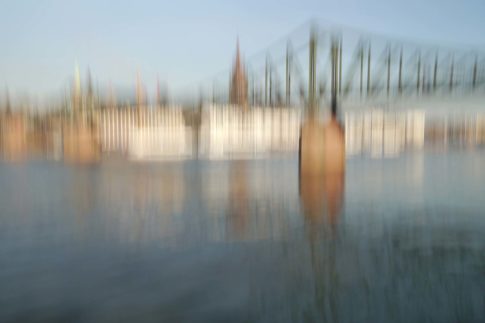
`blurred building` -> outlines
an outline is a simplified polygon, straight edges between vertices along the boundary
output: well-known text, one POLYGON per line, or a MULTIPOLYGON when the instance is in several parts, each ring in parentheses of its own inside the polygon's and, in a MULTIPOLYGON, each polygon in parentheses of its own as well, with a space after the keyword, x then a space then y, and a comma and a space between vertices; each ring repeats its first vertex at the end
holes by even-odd
POLYGON ((258 156, 263 156, 273 153, 297 152, 301 119, 301 110, 292 108, 284 108, 254 107, 248 111, 244 111, 233 105, 210 105, 204 107, 201 117, 201 124, 199 132, 199 157, 213 159, 252 158, 258 156))
POLYGON ((404 151, 408 149, 414 149, 419 150, 423 148, 425 143, 425 112, 421 110, 393 111, 386 111, 379 109, 345 113, 345 138, 346 156, 366 154, 374 158, 391 157, 397 156, 404 151))
POLYGON ((146 92, 139 73, 137 73, 136 84, 136 90, 135 88, 136 95, 136 104, 138 109, 139 109, 146 106, 147 100, 146 96, 146 92))
POLYGON ((230 104, 238 105, 242 106, 246 106, 247 104, 248 84, 246 75, 243 64, 241 60, 239 46, 239 41, 237 47, 236 57, 231 77, 230 88, 230 104))
POLYGON ((82 98, 81 79, 78 65, 76 63, 75 70, 75 74, 71 90, 71 99, 72 111, 76 111, 76 112, 82 109, 82 98))

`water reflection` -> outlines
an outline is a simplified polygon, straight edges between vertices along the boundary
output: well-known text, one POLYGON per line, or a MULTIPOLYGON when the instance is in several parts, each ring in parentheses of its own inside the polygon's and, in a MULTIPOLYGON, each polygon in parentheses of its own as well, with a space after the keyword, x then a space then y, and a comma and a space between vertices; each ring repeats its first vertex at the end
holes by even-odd
POLYGON ((343 203, 344 195, 345 177, 344 173, 336 173, 338 174, 318 175, 308 176, 300 175, 300 196, 304 215, 307 223, 311 226, 315 226, 327 224, 333 228, 337 225, 343 203))
POLYGON ((309 299, 317 311, 311 316, 318 320, 338 321, 338 292, 339 276, 336 264, 338 258, 335 241, 339 219, 341 215, 344 196, 345 176, 343 172, 312 176, 300 174, 300 195, 308 238, 308 246, 310 257, 311 273, 315 294, 309 299))
POLYGON ((248 229, 248 221, 250 221, 249 214, 249 205, 250 201, 247 169, 246 161, 239 160, 241 161, 235 161, 230 165, 229 185, 229 207, 227 215, 228 229, 228 233, 229 237, 233 237, 237 240, 246 238, 246 232, 248 229))
POLYGON ((89 223, 93 213, 96 209, 96 199, 97 199, 95 187, 96 183, 93 179, 92 172, 88 166, 77 169, 74 169, 67 175, 71 177, 69 181, 70 186, 68 189, 68 199, 70 206, 70 210, 72 210, 74 214, 74 225, 77 232, 81 237, 89 236, 89 232, 90 228, 89 223))
POLYGON ((482 188, 485 177, 483 152, 458 153, 445 155, 435 153, 406 156, 395 160, 355 158, 348 161, 345 174, 298 177, 298 158, 207 163, 203 162, 151 163, 135 164, 122 161, 105 161, 97 166, 70 166, 45 162, 18 165, 0 164, 0 182, 13 185, 2 185, 0 221, 0 321, 30 321, 38 317, 48 320, 113 321, 122 317, 139 321, 220 321, 283 322, 306 321, 478 321, 485 314, 481 305, 483 282, 480 270, 484 264, 483 251, 485 247, 482 188))

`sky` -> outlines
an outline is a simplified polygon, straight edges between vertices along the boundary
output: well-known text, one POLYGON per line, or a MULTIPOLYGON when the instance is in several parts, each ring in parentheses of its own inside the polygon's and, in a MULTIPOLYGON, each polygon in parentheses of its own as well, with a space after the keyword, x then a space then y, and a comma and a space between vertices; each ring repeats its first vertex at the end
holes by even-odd
POLYGON ((243 54, 247 56, 260 51, 298 26, 311 19, 321 20, 372 32, 441 44, 456 44, 481 49, 485 49, 485 0, 408 0, 404 1, 382 0, 297 0, 293 1, 283 0, 164 0, 154 1, 142 0, 124 1, 86 0, 82 1, 46 0, 0 0, 0 97, 4 96, 2 86, 9 91, 11 97, 27 96, 38 99, 58 96, 69 87, 77 63, 84 76, 89 67, 94 81, 104 88, 110 83, 117 87, 134 88, 137 72, 141 77, 149 93, 156 91, 157 77, 174 93, 230 67, 234 57, 237 37, 243 54))

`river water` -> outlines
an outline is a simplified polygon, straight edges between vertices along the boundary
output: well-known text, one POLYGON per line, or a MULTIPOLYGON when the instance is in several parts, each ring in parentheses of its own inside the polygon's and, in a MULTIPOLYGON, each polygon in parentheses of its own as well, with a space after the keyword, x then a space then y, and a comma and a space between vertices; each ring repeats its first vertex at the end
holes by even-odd
POLYGON ((313 182, 299 178, 297 156, 241 161, 191 161, 140 163, 108 159, 96 165, 78 166, 43 160, 0 165, 0 322, 425 322, 481 322, 485 317, 485 150, 462 149, 409 151, 392 158, 376 159, 364 156, 348 157, 346 175, 313 182))

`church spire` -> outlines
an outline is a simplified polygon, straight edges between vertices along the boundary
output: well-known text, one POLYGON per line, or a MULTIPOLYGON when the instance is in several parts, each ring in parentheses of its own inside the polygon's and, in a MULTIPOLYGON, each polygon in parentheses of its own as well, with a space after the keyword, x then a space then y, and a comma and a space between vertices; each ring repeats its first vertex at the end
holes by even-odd
POLYGON ((75 67, 73 84, 72 93, 72 106, 74 111, 80 110, 82 107, 82 101, 81 84, 81 80, 78 62, 76 60, 75 67))
POLYGON ((144 88, 139 71, 137 71, 136 80, 136 87, 135 91, 136 97, 136 104, 138 108, 144 107, 144 106, 146 103, 145 96, 145 92, 144 88))
POLYGON ((6 108, 6 113, 9 114, 11 113, 11 108, 9 92, 8 88, 7 86, 5 90, 6 98, 6 104, 5 102, 6 108))
POLYGON ((240 62, 240 50, 239 41, 239 37, 237 37, 236 48, 236 61, 235 63, 238 68, 241 63, 240 62))
POLYGON ((240 52, 239 41, 238 37, 236 47, 236 56, 231 78, 230 91, 230 103, 232 104, 244 106, 247 104, 247 81, 244 69, 241 58, 240 52))

